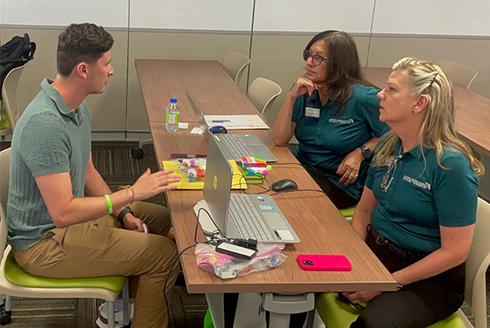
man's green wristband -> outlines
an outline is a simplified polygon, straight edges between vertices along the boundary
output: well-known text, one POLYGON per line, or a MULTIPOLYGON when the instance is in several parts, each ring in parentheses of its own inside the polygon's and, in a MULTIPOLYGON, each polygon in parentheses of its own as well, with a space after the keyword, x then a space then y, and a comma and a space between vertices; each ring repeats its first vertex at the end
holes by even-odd
POLYGON ((111 200, 109 196, 109 195, 105 194, 107 195, 104 195, 105 198, 107 203, 108 209, 108 213, 109 215, 113 213, 113 209, 111 200))

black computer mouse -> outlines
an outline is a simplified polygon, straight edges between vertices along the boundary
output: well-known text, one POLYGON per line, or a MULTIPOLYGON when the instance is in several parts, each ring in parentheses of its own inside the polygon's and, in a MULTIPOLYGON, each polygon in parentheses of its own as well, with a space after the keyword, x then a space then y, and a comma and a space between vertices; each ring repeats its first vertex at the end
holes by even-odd
POLYGON ((223 126, 216 126, 209 128, 209 131, 214 134, 225 134, 227 133, 227 129, 223 126))
POLYGON ((278 192, 280 192, 288 190, 298 190, 298 186, 297 186, 296 182, 290 179, 283 179, 275 182, 271 185, 272 190, 278 192))

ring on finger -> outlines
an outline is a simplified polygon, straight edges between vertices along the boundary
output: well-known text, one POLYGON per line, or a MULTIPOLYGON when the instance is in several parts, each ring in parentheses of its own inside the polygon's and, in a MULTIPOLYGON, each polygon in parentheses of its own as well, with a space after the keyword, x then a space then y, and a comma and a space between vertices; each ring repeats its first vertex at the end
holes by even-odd
POLYGON ((354 179, 358 177, 358 175, 353 173, 351 175, 350 173, 350 178, 354 179))
POLYGON ((300 84, 302 87, 304 84, 304 80, 302 80, 300 84))

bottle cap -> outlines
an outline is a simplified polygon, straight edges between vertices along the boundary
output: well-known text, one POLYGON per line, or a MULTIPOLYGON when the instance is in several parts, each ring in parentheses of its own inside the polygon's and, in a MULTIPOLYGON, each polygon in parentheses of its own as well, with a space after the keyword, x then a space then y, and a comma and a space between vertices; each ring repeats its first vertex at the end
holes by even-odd
POLYGON ((177 99, 175 98, 171 98, 170 101, 170 103, 177 103, 177 99))

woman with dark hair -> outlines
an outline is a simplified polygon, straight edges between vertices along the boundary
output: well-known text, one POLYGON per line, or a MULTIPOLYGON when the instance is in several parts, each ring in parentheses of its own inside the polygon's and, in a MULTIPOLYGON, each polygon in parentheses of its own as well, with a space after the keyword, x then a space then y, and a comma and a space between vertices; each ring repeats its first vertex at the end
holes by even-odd
POLYGON ((389 126, 379 121, 379 101, 376 89, 363 79, 356 46, 353 40, 347 33, 333 30, 319 33, 311 40, 303 51, 303 57, 306 62, 306 73, 299 77, 289 92, 272 129, 273 140, 276 145, 284 147, 294 134, 300 143, 293 153, 322 189, 338 208, 345 208, 356 204, 360 198, 366 175, 369 160, 380 136, 389 130, 389 126))

